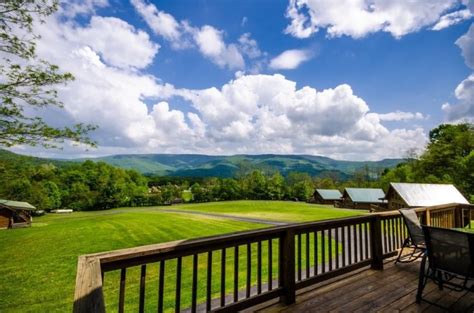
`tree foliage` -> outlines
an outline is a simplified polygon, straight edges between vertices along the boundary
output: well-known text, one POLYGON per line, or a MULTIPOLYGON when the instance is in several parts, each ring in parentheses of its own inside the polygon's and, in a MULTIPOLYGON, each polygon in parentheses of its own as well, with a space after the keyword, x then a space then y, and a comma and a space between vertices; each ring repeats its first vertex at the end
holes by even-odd
POLYGON ((92 125, 77 124, 71 127, 55 127, 44 121, 42 117, 36 116, 33 111, 49 106, 63 107, 63 103, 59 100, 55 87, 59 84, 64 84, 74 79, 73 74, 61 72, 58 66, 37 58, 36 51, 36 41, 39 37, 34 32, 33 26, 35 22, 44 22, 45 18, 55 12, 58 7, 58 2, 54 0, 1 0, 0 5, 0 68, 0 146, 9 147, 20 144, 33 145, 41 145, 45 147, 58 147, 58 143, 69 140, 95 146, 95 142, 86 135, 97 127, 92 125))
POLYGON ((474 125, 469 123, 465 123, 456 125, 448 124, 443 124, 430 131, 429 136, 429 141, 425 151, 419 157, 409 160, 386 172, 382 178, 381 184, 386 187, 390 182, 407 182, 430 183, 450 183, 455 185, 461 192, 470 198, 474 193, 474 125))

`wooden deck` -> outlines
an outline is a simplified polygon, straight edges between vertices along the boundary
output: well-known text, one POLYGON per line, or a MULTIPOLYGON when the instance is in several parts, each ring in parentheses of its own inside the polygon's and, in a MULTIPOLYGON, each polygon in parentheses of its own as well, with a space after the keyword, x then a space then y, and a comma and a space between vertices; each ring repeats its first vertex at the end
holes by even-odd
POLYGON ((424 302, 420 304, 415 304, 415 298, 418 280, 419 262, 408 264, 394 264, 393 260, 386 263, 383 271, 364 269, 352 274, 301 290, 297 295, 295 304, 288 306, 274 302, 261 305, 246 311, 271 313, 278 312, 400 312, 474 312, 474 293, 445 290, 440 291, 436 285, 431 282, 425 287, 424 298, 450 309, 444 310, 424 302))

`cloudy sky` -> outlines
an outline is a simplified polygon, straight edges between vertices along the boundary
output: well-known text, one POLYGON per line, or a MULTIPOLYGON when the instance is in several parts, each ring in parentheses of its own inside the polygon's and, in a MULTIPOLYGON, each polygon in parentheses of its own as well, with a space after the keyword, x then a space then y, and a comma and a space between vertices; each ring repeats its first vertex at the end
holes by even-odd
POLYGON ((409 149, 424 147, 428 131, 442 122, 474 121, 474 0, 296 0, 284 1, 262 0, 214 0, 161 1, 155 0, 85 0, 64 2, 57 13, 34 28, 41 37, 37 48, 39 56, 74 74, 75 81, 59 88, 59 96, 65 105, 64 110, 50 109, 35 113, 57 126, 81 122, 96 124, 100 128, 90 136, 99 142, 99 148, 88 151, 68 143, 60 151, 16 146, 15 152, 54 157, 80 157, 122 153, 283 154, 313 154, 351 160, 371 160, 392 157, 403 157, 409 149))

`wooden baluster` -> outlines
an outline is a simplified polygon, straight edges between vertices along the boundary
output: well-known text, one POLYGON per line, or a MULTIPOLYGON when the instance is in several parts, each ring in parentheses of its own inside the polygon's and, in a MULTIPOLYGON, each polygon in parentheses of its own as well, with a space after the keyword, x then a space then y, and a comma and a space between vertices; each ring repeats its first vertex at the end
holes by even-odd
POLYGON ((351 227, 349 224, 347 227, 347 237, 348 255, 348 260, 347 265, 349 265, 353 264, 352 259, 352 253, 353 241, 351 237, 351 227))
POLYGON ((314 258, 314 275, 317 275, 318 273, 318 238, 317 231, 316 231, 312 234, 314 234, 314 252, 313 250, 314 258))
POLYGON ((177 261, 176 281, 175 301, 175 312, 180 312, 181 301, 181 284, 182 264, 182 258, 178 256, 177 261))
POLYGON ((400 249, 402 245, 404 239, 403 237, 402 226, 402 222, 403 222, 401 217, 398 217, 397 221, 397 225, 398 241, 398 246, 397 244, 398 249, 400 249))
POLYGON ((309 278, 310 274, 310 239, 309 232, 306 233, 306 238, 305 242, 306 244, 305 248, 306 252, 306 277, 304 278, 309 278))
POLYGON ((207 266, 207 275, 206 294, 206 311, 210 311, 211 310, 212 284, 212 251, 208 251, 207 266))
POLYGON ((383 228, 382 226, 383 233, 382 233, 384 245, 383 248, 384 248, 383 251, 385 253, 389 252, 388 241, 388 233, 387 224, 387 220, 381 220, 382 224, 383 228))
POLYGON ((234 302, 237 302, 238 300, 238 283, 239 265, 239 248, 240 247, 236 246, 234 248, 234 302))
POLYGON ((159 270, 159 277, 158 296, 158 313, 162 313, 163 311, 164 291, 165 270, 165 262, 163 259, 160 263, 159 270))
POLYGON ((272 279, 273 281, 272 275, 273 277, 272 270, 273 265, 272 248, 272 239, 269 239, 268 242, 268 291, 272 290, 272 279))
POLYGON ((258 241, 257 246, 257 293, 260 294, 261 294, 262 290, 262 246, 261 241, 258 241))
POLYGON ((368 229, 369 227, 368 223, 364 223, 364 230, 365 248, 365 258, 366 260, 369 259, 369 243, 368 239, 369 231, 368 229))
POLYGON ((357 263, 359 258, 358 248, 357 233, 357 225, 353 225, 352 227, 353 233, 354 252, 354 263, 357 263))
POLYGON ((393 219, 390 218, 388 221, 389 226, 389 242, 390 252, 394 251, 393 238, 393 219))
POLYGON ((192 280, 192 287, 191 312, 195 313, 196 312, 197 298, 197 292, 198 272, 198 254, 194 254, 193 257, 193 261, 192 280))
POLYGON ((119 313, 123 313, 124 311, 124 303, 125 295, 126 277, 126 268, 122 268, 121 271, 120 280, 119 299, 119 307, 118 311, 119 313))
POLYGON ((146 264, 143 264, 141 267, 140 283, 139 302, 139 312, 142 313, 144 312, 145 298, 145 294, 146 274, 146 264))
POLYGON ((250 297, 251 285, 251 245, 249 242, 247 245, 247 270, 246 275, 247 273, 246 280, 246 297, 248 298, 250 297))
POLYGON ((332 271, 333 267, 333 263, 332 256, 333 256, 332 249, 332 229, 328 229, 328 255, 329 271, 332 271))
POLYGON ((346 230, 346 226, 344 226, 341 228, 342 232, 341 234, 342 240, 342 266, 345 267, 346 265, 346 230))
POLYGON ((221 284, 220 299, 220 303, 221 307, 225 306, 225 293, 226 288, 225 284, 226 278, 225 279, 226 273, 226 250, 224 247, 221 251, 221 284))
POLYGON ((298 242, 297 249, 298 247, 297 260, 297 273, 298 281, 301 281, 302 279, 302 267, 301 263, 302 255, 302 251, 301 234, 298 234, 297 237, 298 242))
POLYGON ((326 271, 326 265, 325 248, 325 230, 322 230, 321 233, 321 249, 322 259, 321 263, 322 269, 322 273, 325 273, 326 271))
POLYGON ((339 232, 340 228, 338 227, 336 228, 335 229, 335 242, 336 248, 335 252, 336 262, 336 269, 340 268, 339 267, 339 236, 339 232))
POLYGON ((361 261, 364 260, 364 253, 363 230, 363 224, 359 224, 358 226, 359 234, 359 248, 360 256, 359 260, 361 261))

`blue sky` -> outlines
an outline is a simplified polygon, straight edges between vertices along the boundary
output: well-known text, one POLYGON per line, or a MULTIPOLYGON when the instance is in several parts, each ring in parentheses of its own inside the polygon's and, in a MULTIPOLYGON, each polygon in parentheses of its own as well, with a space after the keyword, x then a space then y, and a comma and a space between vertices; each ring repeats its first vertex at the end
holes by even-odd
POLYGON ((319 154, 342 159, 375 159, 404 156, 410 149, 424 147, 428 131, 442 122, 472 121, 474 114, 474 53, 473 0, 405 1, 327 1, 323 0, 257 1, 211 1, 89 0, 67 2, 57 13, 34 30, 43 37, 38 44, 38 56, 56 63, 76 76, 76 81, 60 91, 60 98, 65 104, 64 112, 42 111, 46 119, 58 125, 84 121, 99 125, 99 130, 91 135, 99 144, 99 148, 85 152, 83 147, 67 143, 61 151, 17 146, 14 151, 30 154, 65 157, 119 153, 195 153, 218 154, 253 153, 298 153, 319 154))

